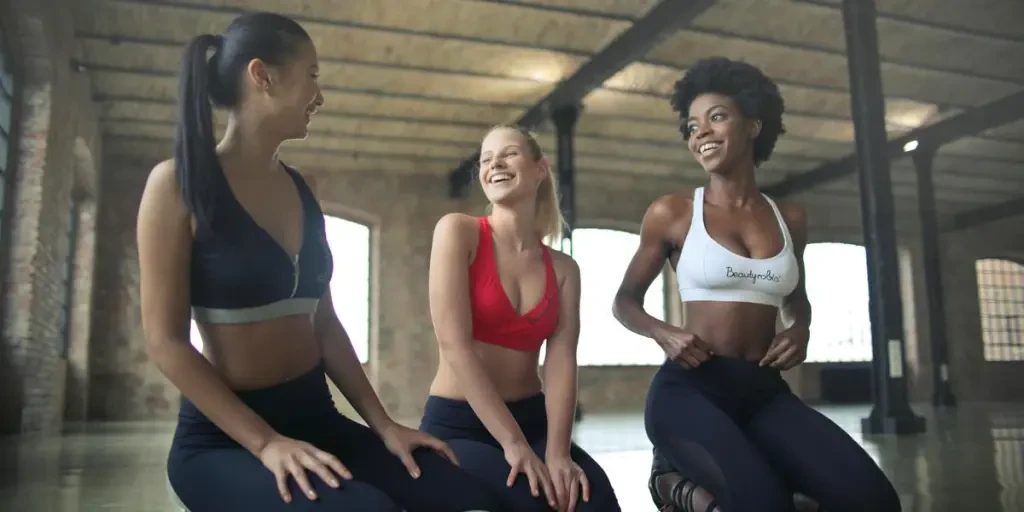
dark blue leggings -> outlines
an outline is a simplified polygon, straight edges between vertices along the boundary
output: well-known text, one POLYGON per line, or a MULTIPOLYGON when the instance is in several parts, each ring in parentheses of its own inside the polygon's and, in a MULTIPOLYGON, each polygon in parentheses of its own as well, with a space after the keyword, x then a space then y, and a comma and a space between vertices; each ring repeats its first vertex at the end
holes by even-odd
POLYGON ((303 376, 272 388, 237 393, 240 398, 280 434, 307 442, 338 457, 354 476, 352 480, 341 480, 342 486, 337 489, 329 487, 315 473, 306 473, 318 496, 316 502, 306 498, 292 478, 288 479, 293 503, 285 503, 278 493, 273 474, 255 457, 222 432, 189 401, 183 399, 167 465, 168 476, 175 494, 191 512, 245 511, 250 512, 289 512, 356 510, 361 512, 438 511, 464 512, 469 510, 500 511, 499 497, 481 485, 467 485, 468 475, 434 452, 419 449, 413 456, 423 472, 419 479, 413 479, 399 459, 388 451, 380 438, 367 428, 341 415, 333 404, 322 366, 303 376))
MULTIPOLYGON (((518 475, 512 487, 505 486, 511 469, 504 456, 504 451, 475 414, 468 402, 433 396, 429 396, 420 429, 446 441, 456 453, 462 468, 470 472, 496 492, 500 492, 506 501, 516 512, 551 511, 543 495, 537 499, 532 495, 527 477, 522 474, 518 475)), ((576 508, 577 512, 617 512, 621 510, 610 482, 603 469, 582 449, 573 443, 570 448, 570 456, 586 474, 590 488, 590 501, 584 504, 581 494, 576 508)), ((543 460, 547 443, 547 421, 544 394, 538 395, 506 404, 519 425, 535 453, 543 460)))
POLYGON ((902 509, 896 491, 878 466, 854 440, 834 423, 793 395, 778 371, 742 360, 713 357, 695 369, 688 370, 669 360, 654 375, 648 394, 645 415, 646 430, 656 452, 655 472, 667 465, 709 492, 715 498, 723 512, 794 512, 793 494, 799 492, 817 501, 823 510, 830 512, 897 512, 902 509))

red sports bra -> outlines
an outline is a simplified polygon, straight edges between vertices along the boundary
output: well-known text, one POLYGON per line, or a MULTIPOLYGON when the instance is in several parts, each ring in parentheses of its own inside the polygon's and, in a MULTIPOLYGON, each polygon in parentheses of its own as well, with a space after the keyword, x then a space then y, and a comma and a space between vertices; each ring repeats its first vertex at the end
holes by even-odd
POLYGON ((480 217, 479 222, 479 239, 476 256, 469 268, 470 304, 472 315, 472 332, 475 340, 522 351, 538 351, 544 342, 554 331, 558 323, 559 309, 559 293, 556 276, 548 248, 543 246, 543 257, 545 265, 546 281, 544 294, 538 304, 523 315, 519 315, 503 288, 498 274, 492 239, 492 230, 486 217, 480 217))

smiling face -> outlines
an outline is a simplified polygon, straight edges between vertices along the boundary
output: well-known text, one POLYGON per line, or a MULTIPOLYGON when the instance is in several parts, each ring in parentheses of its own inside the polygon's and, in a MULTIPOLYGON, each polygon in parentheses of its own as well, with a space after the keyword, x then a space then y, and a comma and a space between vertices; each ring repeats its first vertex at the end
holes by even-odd
POLYGON ((689 150, 708 173, 723 173, 753 161, 753 142, 760 130, 760 122, 745 119, 733 100, 727 96, 713 93, 698 95, 690 105, 685 127, 689 150))
POLYGON ((515 129, 501 127, 493 130, 485 137, 481 145, 479 179, 485 195, 491 203, 512 203, 528 198, 536 197, 538 187, 548 171, 543 159, 539 159, 528 138, 515 129))
POLYGON ((264 93, 264 105, 267 111, 268 125, 277 127, 284 139, 302 139, 308 135, 308 127, 313 116, 324 102, 318 82, 319 70, 317 53, 313 43, 307 40, 300 43, 296 53, 288 62, 280 66, 269 66, 256 59, 249 66, 249 73, 253 80, 264 93))

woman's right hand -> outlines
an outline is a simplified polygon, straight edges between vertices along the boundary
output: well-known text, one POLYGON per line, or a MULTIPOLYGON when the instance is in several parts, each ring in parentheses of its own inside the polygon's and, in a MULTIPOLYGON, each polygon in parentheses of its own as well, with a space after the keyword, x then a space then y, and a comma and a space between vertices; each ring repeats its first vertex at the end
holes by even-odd
POLYGON ((712 352, 705 342, 698 336, 674 326, 666 326, 655 333, 654 339, 663 349, 667 357, 687 369, 694 369, 710 358, 712 352))
POLYGON ((316 500, 317 496, 306 475, 306 470, 312 471, 332 488, 337 488, 340 484, 335 474, 347 480, 352 478, 350 471, 342 464, 338 458, 305 442, 279 435, 275 435, 262 449, 259 454, 259 460, 274 474, 279 492, 286 504, 292 502, 287 483, 288 475, 292 476, 299 487, 311 500, 316 500))
POLYGON ((518 442, 504 449, 505 457, 511 468, 506 485, 512 487, 519 472, 525 474, 529 482, 533 497, 539 497, 541 489, 550 507, 557 508, 555 491, 546 465, 526 442, 518 442))

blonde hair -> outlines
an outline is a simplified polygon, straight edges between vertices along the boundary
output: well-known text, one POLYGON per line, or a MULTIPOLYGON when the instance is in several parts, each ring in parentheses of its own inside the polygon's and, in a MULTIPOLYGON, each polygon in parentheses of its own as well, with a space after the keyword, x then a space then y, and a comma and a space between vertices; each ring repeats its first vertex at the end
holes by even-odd
MULTIPOLYGON (((555 174, 549 169, 544 180, 538 185, 535 207, 535 222, 537 235, 550 244, 558 243, 562 238, 565 221, 560 208, 557 179, 555 174)), ((526 140, 528 148, 535 162, 539 162, 544 156, 541 147, 532 133, 521 126, 509 124, 500 124, 491 128, 487 134, 499 129, 507 129, 516 131, 526 140)))

